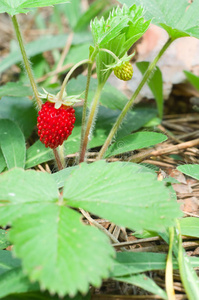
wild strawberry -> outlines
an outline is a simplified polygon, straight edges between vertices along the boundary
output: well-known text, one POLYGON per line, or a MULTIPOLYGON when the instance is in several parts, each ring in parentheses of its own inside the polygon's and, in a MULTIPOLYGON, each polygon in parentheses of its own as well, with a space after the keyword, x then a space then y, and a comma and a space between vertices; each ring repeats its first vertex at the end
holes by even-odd
POLYGON ((46 146, 44 147, 49 147, 53 149, 63 144, 63 143, 69 136, 71 134, 74 127, 75 119, 75 110, 70 106, 61 105, 61 107, 57 109, 55 107, 55 103, 50 103, 52 102, 47 101, 42 107, 38 114, 39 114, 37 120, 38 134, 40 137, 40 141, 46 146))
POLYGON ((131 79, 133 75, 133 68, 131 64, 129 64, 131 63, 127 61, 123 63, 119 66, 117 66, 113 69, 114 71, 115 76, 124 81, 127 81, 131 79))

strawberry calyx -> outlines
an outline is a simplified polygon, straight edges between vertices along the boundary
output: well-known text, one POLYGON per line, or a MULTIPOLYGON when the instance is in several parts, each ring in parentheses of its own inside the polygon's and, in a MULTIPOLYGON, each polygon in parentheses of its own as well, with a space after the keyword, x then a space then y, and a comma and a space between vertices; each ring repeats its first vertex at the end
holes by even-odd
POLYGON ((63 105, 67 107, 73 106, 75 103, 80 102, 81 102, 80 97, 81 97, 83 93, 75 95, 68 96, 65 90, 62 98, 60 101, 60 92, 59 92, 55 95, 48 92, 43 88, 44 94, 40 93, 39 94, 40 98, 45 99, 50 102, 55 104, 54 105, 55 109, 58 109, 63 105))

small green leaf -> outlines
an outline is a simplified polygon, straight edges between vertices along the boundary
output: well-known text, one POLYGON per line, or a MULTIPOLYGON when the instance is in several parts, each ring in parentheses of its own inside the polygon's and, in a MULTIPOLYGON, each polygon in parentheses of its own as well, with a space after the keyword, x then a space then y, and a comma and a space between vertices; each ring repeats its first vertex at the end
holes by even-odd
POLYGON ((12 16, 19 13, 26 13, 29 11, 28 8, 42 7, 49 6, 61 3, 68 3, 68 1, 58 0, 33 0, 35 1, 29 0, 1 0, 0 7, 0 13, 2 13, 6 12, 12 16))
POLYGON ((8 231, 0 229, 0 250, 7 248, 10 244, 11 245, 8 239, 8 231))
POLYGON ((135 285, 142 288, 143 289, 156 295, 157 295, 166 300, 168 299, 166 294, 165 291, 160 288, 152 279, 147 276, 143 274, 135 274, 137 275, 133 275, 122 277, 115 277, 112 279, 119 281, 134 285, 135 285))
POLYGON ((162 142, 168 139, 167 138, 166 136, 160 133, 150 132, 138 132, 133 134, 132 134, 120 139, 116 140, 108 149, 105 157, 108 157, 131 151, 138 149, 145 148, 162 142))
POLYGON ((82 224, 80 221, 80 214, 69 208, 52 204, 32 214, 25 215, 19 219, 13 224, 13 228, 10 233, 10 237, 15 246, 14 250, 17 256, 23 259, 23 268, 29 276, 32 281, 38 280, 42 289, 48 289, 50 293, 57 293, 61 297, 67 294, 74 296, 77 292, 86 293, 89 288, 89 284, 96 286, 100 286, 102 278, 108 277, 110 268, 113 262, 112 258, 114 251, 109 242, 108 238, 96 228, 82 224))
MULTIPOLYGON (((133 2, 143 7, 145 12, 144 14, 146 18, 152 19, 152 23, 156 25, 160 26, 166 30, 171 37, 175 39, 180 37, 191 36, 199 38, 199 22, 198 18, 199 2, 198 0, 194 1, 190 5, 189 1, 183 0, 169 0, 165 1, 159 0, 150 0, 150 2, 147 0, 136 0, 133 2)), ((132 0, 119 0, 120 3, 130 6, 132 5, 132 0)))
MULTIPOLYGON (((162 74, 159 68, 157 66, 156 68, 152 75, 148 81, 148 85, 152 92, 156 101, 160 118, 162 119, 163 113, 163 106, 164 102, 163 95, 163 85, 162 74)), ((137 62, 136 65, 141 72, 143 76, 144 74, 148 68, 149 64, 149 62, 137 62)))
POLYGON ((10 120, 6 119, 0 119, 0 146, 7 165, 8 169, 10 169, 14 167, 21 167, 23 168, 25 164, 26 150, 25 143, 25 139, 23 134, 19 127, 18 128, 17 124, 10 120))
POLYGON ((109 220, 119 225, 128 227, 135 230, 143 229, 154 230, 163 230, 173 224, 176 217, 182 214, 177 203, 170 199, 169 191, 162 182, 156 180, 155 175, 151 173, 139 173, 132 164, 125 165, 121 163, 114 163, 108 164, 103 161, 99 161, 89 165, 85 164, 81 164, 78 169, 73 172, 65 181, 63 196, 67 204, 73 207, 80 207, 84 209, 109 220))
POLYGON ((179 220, 179 221, 181 228, 181 234, 184 235, 188 236, 199 237, 199 218, 193 217, 186 217, 188 218, 183 218, 179 220))
POLYGON ((30 99, 26 98, 10 97, 3 97, 0 102, 0 119, 9 119, 14 121, 20 128, 24 134, 25 137, 28 138, 32 132, 34 127, 36 124, 36 117, 37 115, 36 110, 33 103, 30 99))
MULTIPOLYGON (((9 296, 2 298, 2 300, 39 300, 60 300, 60 298, 59 296, 55 295, 51 296, 48 292, 44 292, 37 291, 33 292, 21 293, 12 294, 9 296)), ((61 298, 63 300, 90 300, 90 293, 89 293, 86 295, 78 294, 73 298, 66 296, 61 298)))
POLYGON ((27 277, 23 272, 21 268, 21 264, 20 260, 12 257, 12 255, 11 251, 0 250, 0 296, 1 298, 14 293, 21 293, 29 291, 39 290, 39 288, 38 284, 31 284, 27 277))
POLYGON ((182 165, 177 167, 178 170, 183 173, 198 180, 199 180, 199 164, 185 164, 187 165, 182 165))
POLYGON ((199 90, 199 77, 192 73, 187 71, 184 71, 184 73, 186 76, 188 80, 195 88, 199 90))

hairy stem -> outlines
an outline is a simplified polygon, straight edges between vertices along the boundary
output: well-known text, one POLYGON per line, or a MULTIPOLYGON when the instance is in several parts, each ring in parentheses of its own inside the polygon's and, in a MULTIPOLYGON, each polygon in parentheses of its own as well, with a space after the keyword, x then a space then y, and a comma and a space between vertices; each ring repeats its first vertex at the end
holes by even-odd
POLYGON ((27 56, 24 45, 18 22, 15 14, 13 17, 12 15, 12 20, 16 35, 19 45, 23 59, 25 67, 26 70, 28 75, 33 92, 39 109, 41 109, 42 103, 41 99, 39 97, 37 86, 34 78, 30 63, 27 56))
POLYGON ((74 71, 76 69, 80 66, 84 64, 92 62, 88 59, 85 60, 83 60, 74 65, 67 74, 62 84, 61 89, 59 95, 59 100, 61 101, 63 97, 66 85, 70 77, 74 71))
POLYGON ((85 130, 85 134, 83 139, 82 146, 81 150, 80 155, 79 161, 80 163, 84 161, 85 156, 90 133, 91 133, 91 129, 93 125, 95 117, 97 110, 98 105, 100 96, 102 91, 102 89, 104 85, 104 82, 103 84, 99 84, 96 91, 95 96, 92 103, 90 111, 88 118, 87 125, 85 130))
POLYGON ((61 159, 58 151, 56 147, 55 149, 53 149, 54 154, 57 165, 59 170, 65 169, 64 168, 64 167, 63 163, 61 159))
POLYGON ((88 94, 90 83, 92 68, 93 64, 91 62, 88 66, 87 82, 86 85, 85 95, 83 108, 82 115, 82 119, 81 136, 80 149, 80 153, 82 152, 83 144, 83 140, 85 135, 86 125, 86 118, 87 108, 88 98, 88 94))
POLYGON ((166 50, 170 45, 173 41, 173 39, 169 38, 160 51, 153 61, 149 66, 141 81, 131 98, 125 106, 122 111, 112 128, 102 148, 101 149, 97 158, 97 160, 100 160, 104 155, 108 147, 116 133, 122 122, 127 113, 132 106, 134 102, 140 91, 149 78, 151 74, 157 63, 166 50))

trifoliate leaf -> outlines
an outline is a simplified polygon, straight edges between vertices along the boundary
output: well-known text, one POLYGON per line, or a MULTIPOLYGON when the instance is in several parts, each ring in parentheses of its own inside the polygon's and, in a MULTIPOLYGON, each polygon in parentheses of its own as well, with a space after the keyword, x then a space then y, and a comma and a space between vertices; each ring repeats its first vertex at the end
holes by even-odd
MULTIPOLYGON (((138 5, 144 7, 145 12, 144 14, 146 18, 152 18, 152 23, 157 25, 165 29, 172 38, 175 39, 180 37, 191 36, 199 38, 199 22, 198 15, 199 5, 199 1, 195 0, 190 5, 190 1, 186 0, 168 0, 164 1, 160 0, 150 0, 152 1, 144 0, 135 0, 134 2, 138 5)), ((130 6, 132 5, 132 0, 119 0, 120 3, 130 6)))
POLYGON ((84 209, 109 220, 119 225, 128 227, 135 230, 146 229, 154 231, 160 231, 174 224, 174 219, 182 214, 176 201, 170 198, 169 190, 165 187, 163 182, 157 181, 155 174, 147 173, 140 173, 134 170, 134 165, 129 164, 125 165, 119 162, 110 164, 100 161, 90 165, 82 164, 66 179, 63 195, 67 205, 75 207, 80 207, 84 209))
POLYGON ((70 1, 58 0, 16 0, 1 0, 0 5, 0 13, 2 13, 6 12, 12 16, 19 13, 27 13, 29 10, 29 8, 42 7, 49 6, 62 3, 67 3, 70 1))
POLYGON ((57 293, 61 297, 67 294, 74 296, 79 291, 85 294, 89 288, 89 284, 96 286, 100 286, 102 278, 108 277, 110 268, 114 262, 112 258, 114 251, 109 242, 108 238, 96 228, 82 224, 80 221, 80 214, 73 210, 63 206, 59 206, 52 203, 35 213, 26 215, 14 222, 10 235, 11 240, 14 244, 14 251, 18 258, 22 258, 22 264, 23 268, 29 276, 32 281, 39 281, 42 290, 48 289, 51 294, 57 293))

